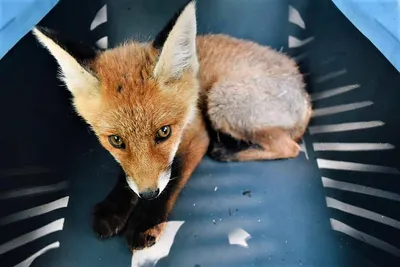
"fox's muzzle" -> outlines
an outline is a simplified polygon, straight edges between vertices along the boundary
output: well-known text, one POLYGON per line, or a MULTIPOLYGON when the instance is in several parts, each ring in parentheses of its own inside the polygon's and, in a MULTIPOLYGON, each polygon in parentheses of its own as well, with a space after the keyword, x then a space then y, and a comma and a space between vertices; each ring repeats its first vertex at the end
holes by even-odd
POLYGON ((158 188, 156 189, 148 189, 141 192, 139 194, 140 197, 145 200, 150 200, 154 199, 159 195, 160 191, 158 188))

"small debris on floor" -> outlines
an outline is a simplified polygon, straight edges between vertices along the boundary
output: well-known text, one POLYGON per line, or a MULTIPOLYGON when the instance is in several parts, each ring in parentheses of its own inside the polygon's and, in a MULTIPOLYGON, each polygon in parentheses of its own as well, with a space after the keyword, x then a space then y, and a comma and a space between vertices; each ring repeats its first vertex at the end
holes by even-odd
POLYGON ((196 206, 195 202, 193 205, 194 206, 196 206))
POLYGON ((213 220, 213 223, 216 224, 216 222, 217 221, 213 220))
POLYGON ((214 191, 217 191, 218 187, 217 185, 214 189, 214 191))
POLYGON ((251 190, 247 190, 243 192, 242 195, 248 195, 246 196, 251 197, 251 190))
POLYGON ((198 264, 197 264, 193 267, 202 267, 198 264))
POLYGON ((229 216, 231 216, 232 215, 231 210, 229 207, 228 212, 229 216))

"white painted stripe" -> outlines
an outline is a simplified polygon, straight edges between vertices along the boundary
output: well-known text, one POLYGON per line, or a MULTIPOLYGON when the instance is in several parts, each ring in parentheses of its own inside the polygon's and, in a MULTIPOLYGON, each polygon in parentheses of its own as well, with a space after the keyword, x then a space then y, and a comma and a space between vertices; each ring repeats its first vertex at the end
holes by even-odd
POLYGON ((310 96, 312 101, 324 99, 334 96, 342 94, 352 90, 360 87, 360 85, 358 84, 352 84, 354 85, 349 85, 337 88, 335 88, 312 94, 310 96))
POLYGON ((302 142, 299 144, 300 150, 300 152, 304 152, 305 154, 306 159, 308 160, 309 158, 308 153, 304 139, 305 138, 302 138, 302 142))
POLYGON ((306 29, 305 23, 300 14, 296 9, 289 5, 289 22, 290 22, 302 28, 302 29, 306 29))
POLYGON ((0 171, 0 177, 2 176, 6 177, 7 176, 21 176, 38 174, 49 173, 51 170, 48 168, 40 166, 24 166, 24 167, 12 169, 5 169, 0 171))
POLYGON ((108 37, 106 36, 104 37, 103 37, 96 42, 96 44, 99 48, 103 49, 107 49, 108 47, 108 37))
POLYGON ((382 190, 360 185, 333 180, 325 177, 322 177, 322 182, 324 187, 329 188, 346 191, 350 192, 357 193, 383 198, 400 202, 400 195, 392 192, 382 190))
POLYGON ((332 79, 336 78, 347 73, 347 69, 343 69, 341 70, 324 75, 317 78, 316 78, 315 82, 317 83, 321 83, 326 81, 332 79))
POLYGON ((53 185, 41 186, 34 187, 21 189, 11 190, 13 191, 0 192, 0 199, 7 199, 19 197, 29 196, 41 194, 50 193, 58 191, 60 191, 67 188, 68 184, 67 180, 53 185))
POLYGON ((48 251, 54 249, 59 248, 60 246, 60 242, 57 242, 53 243, 40 250, 22 262, 14 266, 15 267, 27 267, 31 266, 31 265, 35 259, 44 254, 48 251))
POLYGON ((366 243, 387 252, 398 257, 400 257, 400 249, 399 249, 392 245, 388 243, 377 238, 360 231, 353 228, 341 222, 331 218, 330 221, 333 230, 337 231, 352 237, 358 240, 366 243))
POLYGON ((379 173, 394 174, 399 175, 400 173, 396 168, 391 167, 383 166, 368 164, 357 163, 351 162, 339 161, 323 159, 317 159, 317 163, 319 168, 321 169, 342 170, 352 171, 367 172, 379 173))
POLYGON ((300 60, 302 60, 309 56, 309 52, 305 52, 303 53, 298 55, 294 57, 293 56, 293 60, 297 62, 298 63, 302 61, 300 60))
POLYGON ((91 24, 90 28, 91 32, 93 30, 100 25, 106 22, 107 22, 107 5, 104 5, 97 13, 95 16, 95 17, 91 24))
POLYGON ((356 130, 360 130, 377 127, 385 125, 385 123, 381 121, 366 121, 362 122, 356 122, 348 123, 336 124, 324 125, 310 126, 309 129, 310 134, 326 133, 341 132, 356 130))
POLYGON ((374 212, 358 207, 339 201, 333 198, 327 197, 326 198, 326 202, 328 207, 361 217, 374 221, 390 226, 397 229, 400 229, 400 222, 391 218, 378 213, 374 212))
POLYGON ((64 222, 64 218, 62 218, 42 227, 38 229, 20 236, 2 245, 0 245, 0 255, 26 244, 54 232, 61 231, 63 228, 64 222))
POLYGON ((23 220, 44 214, 59 209, 67 207, 69 199, 69 197, 65 197, 55 201, 36 207, 18 212, 7 216, 2 218, 0 218, 0 226, 23 220))
POLYGON ((289 36, 288 38, 289 48, 295 48, 303 46, 314 40, 314 37, 310 37, 303 40, 300 40, 292 36, 289 36))
POLYGON ((315 151, 361 151, 382 150, 386 150, 392 149, 396 148, 392 145, 388 143, 313 143, 313 147, 315 151))
POLYGON ((334 62, 336 59, 336 57, 331 57, 329 58, 328 58, 324 60, 320 63, 320 65, 324 65, 334 62))
POLYGON ((365 101, 363 102, 359 102, 341 105, 324 108, 316 109, 313 112, 312 117, 317 117, 321 116, 332 115, 344 112, 358 109, 369 106, 373 104, 373 102, 369 101, 365 101))

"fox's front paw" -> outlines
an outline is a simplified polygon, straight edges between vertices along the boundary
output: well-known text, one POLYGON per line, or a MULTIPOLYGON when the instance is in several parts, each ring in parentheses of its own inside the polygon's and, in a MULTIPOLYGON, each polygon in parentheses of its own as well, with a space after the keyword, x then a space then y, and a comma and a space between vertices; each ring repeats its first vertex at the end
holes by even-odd
POLYGON ((142 228, 139 224, 135 231, 135 229, 130 229, 132 228, 127 227, 125 234, 126 240, 129 248, 133 251, 140 250, 149 247, 153 246, 159 239, 165 227, 166 222, 163 222, 149 229, 145 230, 138 230, 142 228))
POLYGON ((103 239, 108 238, 121 232, 121 231, 125 226, 130 213, 129 207, 122 207, 115 203, 106 200, 101 202, 94 206, 93 213, 93 220, 92 225, 93 229, 98 236, 98 237, 103 239))

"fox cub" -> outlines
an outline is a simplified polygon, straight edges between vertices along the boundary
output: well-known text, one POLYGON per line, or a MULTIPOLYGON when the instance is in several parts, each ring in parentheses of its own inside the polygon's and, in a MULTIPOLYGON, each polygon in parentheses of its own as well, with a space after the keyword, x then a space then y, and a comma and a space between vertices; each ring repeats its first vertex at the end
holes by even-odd
POLYGON ((33 33, 41 44, 54 56, 60 68, 60 77, 73 96, 73 104, 76 111, 92 128, 103 147, 110 152, 121 167, 121 173, 117 184, 104 201, 95 206, 93 214, 93 228, 99 237, 106 238, 124 232, 130 249, 134 250, 152 246, 160 236, 177 197, 206 152, 213 158, 222 161, 243 161, 279 159, 296 157, 299 152, 298 141, 305 132, 311 113, 311 106, 302 77, 294 61, 282 54, 253 42, 222 35, 197 36, 195 3, 189 1, 151 42, 130 42, 109 50, 101 51, 64 41, 52 31, 39 27, 33 28, 33 33))

